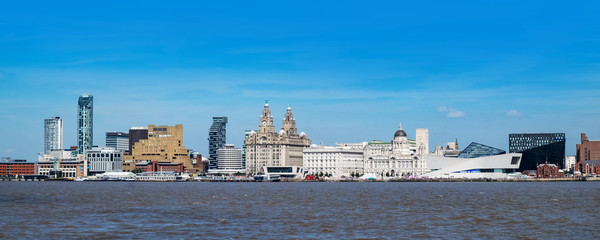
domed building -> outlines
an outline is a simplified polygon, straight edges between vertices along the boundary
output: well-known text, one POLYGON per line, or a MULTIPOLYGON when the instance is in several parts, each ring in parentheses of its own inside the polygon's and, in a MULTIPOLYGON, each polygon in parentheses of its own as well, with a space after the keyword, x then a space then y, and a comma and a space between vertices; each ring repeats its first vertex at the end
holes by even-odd
POLYGON ((408 139, 407 133, 402 129, 402 125, 400 124, 398 129, 394 134, 393 140, 389 142, 373 141, 366 146, 365 153, 364 170, 365 174, 372 174, 388 176, 419 175, 425 173, 426 168, 422 155, 427 154, 427 150, 423 151, 417 149, 424 149, 421 145, 417 148, 417 141, 408 139))
POLYGON ((292 113, 292 109, 288 107, 283 120, 283 128, 278 132, 275 131, 275 127, 273 123, 273 118, 268 104, 265 104, 259 122, 258 132, 252 131, 246 138, 244 142, 245 146, 246 172, 251 175, 260 174, 264 173, 264 167, 288 167, 292 166, 303 167, 303 160, 302 155, 303 149, 310 146, 311 142, 303 131, 298 135, 295 123, 295 119, 292 113))

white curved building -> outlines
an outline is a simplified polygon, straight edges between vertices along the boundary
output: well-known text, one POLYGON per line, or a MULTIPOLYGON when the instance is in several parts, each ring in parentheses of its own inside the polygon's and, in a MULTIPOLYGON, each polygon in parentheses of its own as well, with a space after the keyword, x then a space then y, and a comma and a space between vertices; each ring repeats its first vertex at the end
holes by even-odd
POLYGON ((522 154, 520 153, 510 153, 490 156, 486 156, 474 158, 462 158, 438 156, 430 155, 425 158, 426 165, 430 172, 423 174, 423 176, 433 178, 510 178, 515 175, 520 165, 522 154))

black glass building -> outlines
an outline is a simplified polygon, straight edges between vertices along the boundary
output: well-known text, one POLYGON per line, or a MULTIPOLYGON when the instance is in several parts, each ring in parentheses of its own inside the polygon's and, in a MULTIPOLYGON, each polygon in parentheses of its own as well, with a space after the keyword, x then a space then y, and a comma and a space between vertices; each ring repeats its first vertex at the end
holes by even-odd
POLYGON ((219 148, 223 148, 226 143, 226 125, 228 121, 228 117, 213 117, 213 123, 210 128, 208 136, 209 146, 209 160, 208 169, 218 169, 217 156, 217 151, 219 148))
POLYGON ((537 164, 549 163, 556 164, 560 169, 564 169, 565 147, 565 141, 566 143, 565 133, 518 133, 514 134, 509 134, 509 153, 522 153, 522 158, 519 171, 530 170, 537 170, 537 164))
POLYGON ((482 144, 474 142, 473 142, 463 150, 458 156, 458 158, 475 158, 487 156, 492 156, 496 155, 505 154, 506 152, 507 151, 482 144))

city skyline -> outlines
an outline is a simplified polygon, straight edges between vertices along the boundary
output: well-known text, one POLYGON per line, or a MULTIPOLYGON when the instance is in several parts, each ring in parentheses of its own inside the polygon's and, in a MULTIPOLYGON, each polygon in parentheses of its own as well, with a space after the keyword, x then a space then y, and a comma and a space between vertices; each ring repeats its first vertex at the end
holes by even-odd
POLYGON ((34 161, 44 145, 43 120, 58 115, 63 121, 63 147, 77 146, 77 97, 86 92, 94 96, 94 143, 101 146, 106 132, 125 131, 134 126, 183 124, 185 128, 183 139, 186 147, 208 156, 207 132, 213 116, 225 116, 229 118, 227 143, 242 146, 245 129, 258 129, 258 117, 265 100, 269 100, 277 131, 282 128, 280 121, 289 103, 298 121, 298 128, 307 133, 315 144, 333 145, 337 142, 388 141, 394 137, 390 135, 401 122, 412 140, 417 128, 429 128, 429 149, 457 139, 461 147, 476 142, 508 151, 508 134, 513 133, 566 133, 566 154, 573 155, 581 133, 586 133, 592 139, 600 139, 600 73, 598 41, 600 33, 595 27, 599 21, 592 9, 598 9, 598 3, 590 1, 572 5, 543 1, 525 3, 517 1, 495 5, 475 1, 456 3, 438 2, 433 10, 428 3, 405 3, 391 2, 368 5, 352 2, 340 6, 334 3, 281 3, 277 2, 225 4, 186 3, 182 6, 162 5, 150 2, 143 4, 109 2, 105 4, 73 3, 67 7, 41 2, 28 8, 19 2, 0 8, 5 23, 0 28, 0 123, 11 128, 1 130, 3 134, 11 137, 0 140, 0 156, 34 161))

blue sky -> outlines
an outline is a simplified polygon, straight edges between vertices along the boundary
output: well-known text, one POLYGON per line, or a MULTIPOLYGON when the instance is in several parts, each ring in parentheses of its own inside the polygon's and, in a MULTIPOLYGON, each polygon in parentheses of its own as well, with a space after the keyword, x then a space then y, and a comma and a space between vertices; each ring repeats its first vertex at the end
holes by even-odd
POLYGON ((244 129, 256 129, 264 101, 268 99, 279 129, 288 103, 293 108, 299 131, 304 131, 314 143, 328 144, 391 139, 400 122, 412 139, 416 128, 429 128, 430 148, 457 139, 462 148, 474 141, 508 150, 508 134, 514 132, 565 132, 567 136, 567 154, 573 155, 582 131, 593 139, 600 139, 600 34, 597 0, 569 3, 548 1, 384 1, 220 1, 216 4, 179 1, 78 1, 46 2, 12 1, 0 5, 0 122, 1 126, 0 156, 35 160, 37 153, 43 151, 43 119, 58 115, 64 119, 64 148, 76 144, 77 98, 83 92, 94 94, 94 145, 104 146, 105 131, 126 131, 132 126, 184 124, 184 146, 207 154, 207 133, 213 116, 229 116, 228 142, 241 146, 244 129))

